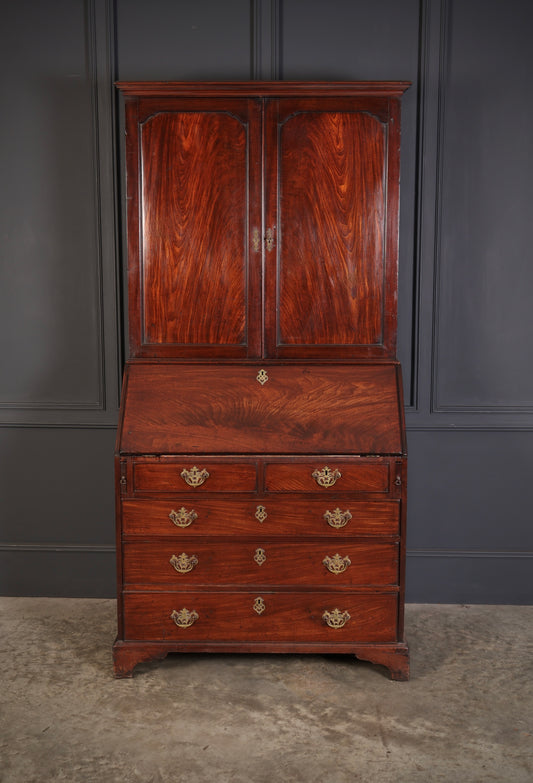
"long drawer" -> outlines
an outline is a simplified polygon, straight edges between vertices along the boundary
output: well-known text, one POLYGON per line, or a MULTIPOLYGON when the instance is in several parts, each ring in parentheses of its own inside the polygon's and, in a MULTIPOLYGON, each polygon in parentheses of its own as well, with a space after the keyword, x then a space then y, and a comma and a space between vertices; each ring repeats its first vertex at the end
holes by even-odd
POLYGON ((150 543, 131 541, 124 544, 124 583, 132 585, 166 585, 178 587, 185 585, 261 585, 364 586, 391 586, 398 584, 398 544, 353 541, 346 539, 340 542, 322 540, 310 543, 306 541, 283 543, 278 541, 260 540, 256 542, 205 542, 198 539, 183 539, 177 547, 174 542, 150 543))
POLYGON ((352 536, 398 535, 399 531, 400 508, 399 501, 357 501, 352 497, 333 496, 326 498, 309 498, 301 499, 278 497, 259 498, 251 500, 240 500, 233 498, 206 498, 155 500, 124 500, 122 510, 124 535, 171 536, 179 541, 181 537, 201 535, 236 536, 265 534, 271 536, 303 535, 308 536, 331 535, 337 538, 352 536))
POLYGON ((382 643, 395 641, 397 634, 397 594, 372 594, 315 592, 311 593, 261 592, 246 592, 230 593, 186 592, 172 593, 124 593, 125 640, 194 641, 270 641, 382 643))

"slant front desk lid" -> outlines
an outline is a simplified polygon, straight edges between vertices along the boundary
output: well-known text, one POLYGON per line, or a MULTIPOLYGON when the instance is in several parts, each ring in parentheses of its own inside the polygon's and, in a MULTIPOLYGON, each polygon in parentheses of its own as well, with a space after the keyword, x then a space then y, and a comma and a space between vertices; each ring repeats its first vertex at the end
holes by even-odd
POLYGON ((126 369, 118 447, 122 454, 227 453, 314 454, 381 454, 392 455, 405 453, 400 372, 398 364, 319 365, 203 365, 132 363, 126 369))

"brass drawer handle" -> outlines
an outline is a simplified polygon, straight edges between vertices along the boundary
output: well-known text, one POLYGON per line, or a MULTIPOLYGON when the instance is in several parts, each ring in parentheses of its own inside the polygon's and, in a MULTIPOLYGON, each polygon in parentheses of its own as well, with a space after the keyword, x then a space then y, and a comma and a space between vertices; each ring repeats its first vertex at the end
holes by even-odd
POLYGON ((184 574, 193 570, 198 563, 198 558, 194 555, 189 556, 184 552, 177 556, 173 554, 169 561, 177 573, 184 574))
POLYGON ((265 550, 261 548, 257 548, 255 551, 254 557, 253 558, 256 563, 260 566, 265 562, 267 558, 266 555, 265 550))
POLYGON ((201 470, 194 466, 189 470, 187 469, 183 469, 180 475, 189 486, 193 487, 197 487, 203 484, 209 477, 208 471, 204 469, 201 470))
POLYGON ((173 610, 170 616, 172 620, 173 620, 177 627, 182 628, 187 628, 193 625, 199 618, 198 613, 194 610, 190 611, 184 608, 180 610, 173 610))
POLYGON ((257 597, 254 602, 253 604, 253 608, 255 612, 259 615, 260 615, 265 611, 266 607, 264 600, 262 597, 257 597))
POLYGON ((322 470, 315 470, 312 475, 318 485, 324 487, 328 487, 333 486, 336 482, 341 476, 341 472, 337 469, 333 470, 326 465, 322 470))
POLYGON ((172 510, 168 515, 171 521, 177 526, 183 528, 187 527, 193 523, 197 519, 198 515, 194 510, 187 511, 183 506, 178 511, 172 510))
POLYGON ((258 505, 256 509, 255 516, 256 519, 261 523, 263 523, 266 519, 268 515, 264 506, 260 505, 258 505))
POLYGON ((332 513, 328 510, 324 513, 323 517, 330 526, 336 529, 344 528, 348 522, 353 518, 349 510, 342 512, 340 508, 337 507, 332 513))
POLYGON ((340 554, 337 553, 331 557, 327 556, 323 559, 323 563, 326 567, 328 571, 335 575, 340 574, 346 571, 351 564, 351 560, 347 556, 343 558, 340 554))
POLYGON ((326 624, 330 627, 334 629, 339 629, 343 627, 350 619, 350 614, 346 611, 341 612, 338 608, 334 608, 331 612, 327 610, 323 612, 322 618, 326 624))

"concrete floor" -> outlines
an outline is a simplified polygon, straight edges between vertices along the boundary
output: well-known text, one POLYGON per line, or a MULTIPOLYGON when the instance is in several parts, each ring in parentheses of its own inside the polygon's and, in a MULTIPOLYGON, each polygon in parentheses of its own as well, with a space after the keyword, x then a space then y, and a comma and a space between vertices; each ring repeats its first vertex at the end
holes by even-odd
POLYGON ((115 634, 114 600, 1 598, 0 781, 4 783, 119 783, 301 783, 431 783, 438 780, 448 783, 531 783, 533 779, 533 607, 503 607, 408 605, 406 624, 412 659, 412 680, 407 683, 390 683, 384 669, 348 658, 315 656, 170 655, 165 662, 138 666, 133 680, 113 680, 110 648, 115 634))

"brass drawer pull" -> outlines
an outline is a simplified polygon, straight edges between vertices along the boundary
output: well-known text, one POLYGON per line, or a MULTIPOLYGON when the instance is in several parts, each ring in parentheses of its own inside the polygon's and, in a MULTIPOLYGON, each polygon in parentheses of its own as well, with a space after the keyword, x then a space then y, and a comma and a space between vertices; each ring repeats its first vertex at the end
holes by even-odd
POLYGON ((257 597, 254 602, 253 607, 254 611, 259 615, 260 615, 265 611, 266 607, 264 600, 262 597, 257 597))
POLYGON ((173 620, 177 627, 182 628, 187 628, 193 625, 199 618, 198 613, 194 610, 190 611, 184 608, 180 610, 173 610, 170 616, 172 620, 173 620))
POLYGON ((184 552, 177 556, 173 554, 169 561, 177 573, 184 574, 193 570, 198 563, 198 558, 194 555, 189 556, 184 552))
POLYGON ((180 475, 188 485, 192 487, 196 487, 201 485, 210 477, 208 471, 204 469, 201 470, 194 466, 190 470, 186 469, 183 469, 180 475))
POLYGON ((172 522, 177 526, 183 528, 187 527, 193 523, 197 519, 198 515, 194 510, 187 511, 183 506, 177 512, 173 510, 169 513, 169 517, 172 522))
POLYGON ((268 515, 264 506, 260 505, 258 505, 256 509, 255 516, 256 519, 261 523, 263 523, 266 519, 268 515))
POLYGON ((326 624, 330 627, 334 629, 339 629, 343 627, 350 619, 350 614, 346 611, 341 612, 338 608, 334 608, 331 612, 327 610, 323 612, 322 618, 326 624))
POLYGON ((322 562, 326 567, 328 571, 335 575, 340 574, 346 571, 351 564, 351 560, 347 556, 343 558, 340 554, 337 553, 331 557, 326 556, 322 562))
POLYGON ((342 512, 340 508, 337 507, 332 513, 328 510, 324 513, 323 517, 330 526, 336 529, 344 528, 348 522, 353 518, 349 510, 342 512))
POLYGON ((267 558, 266 555, 265 550, 261 548, 257 548, 255 551, 254 557, 253 558, 256 563, 260 566, 265 562, 267 558))
POLYGON ((333 470, 326 465, 322 470, 315 470, 312 475, 318 485, 324 487, 328 487, 333 486, 336 482, 341 476, 341 472, 337 469, 333 470))

